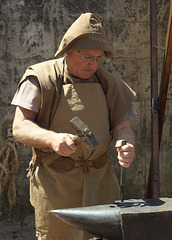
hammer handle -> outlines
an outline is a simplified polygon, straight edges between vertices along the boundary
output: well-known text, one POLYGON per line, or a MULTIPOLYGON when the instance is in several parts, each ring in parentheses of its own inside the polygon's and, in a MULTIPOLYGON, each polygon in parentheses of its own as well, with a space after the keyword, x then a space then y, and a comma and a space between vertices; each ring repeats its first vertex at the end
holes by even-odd
MULTIPOLYGON (((126 168, 121 166, 120 182, 121 197, 121 202, 124 202, 125 186, 126 176, 126 168)), ((122 141, 122 146, 126 145, 127 143, 127 141, 125 140, 122 141)))
POLYGON ((80 138, 76 135, 77 136, 73 137, 72 141, 74 142, 77 147, 81 142, 80 138))

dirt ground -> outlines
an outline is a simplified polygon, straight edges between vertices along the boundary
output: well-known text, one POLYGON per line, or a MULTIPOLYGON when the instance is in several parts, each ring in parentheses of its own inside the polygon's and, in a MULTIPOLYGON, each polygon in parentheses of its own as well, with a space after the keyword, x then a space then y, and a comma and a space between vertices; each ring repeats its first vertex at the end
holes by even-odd
POLYGON ((16 240, 14 239, 19 240, 36 240, 35 231, 35 229, 30 227, 31 228, 21 229, 23 230, 10 231, 2 232, 1 230, 0 235, 0 240, 16 240))

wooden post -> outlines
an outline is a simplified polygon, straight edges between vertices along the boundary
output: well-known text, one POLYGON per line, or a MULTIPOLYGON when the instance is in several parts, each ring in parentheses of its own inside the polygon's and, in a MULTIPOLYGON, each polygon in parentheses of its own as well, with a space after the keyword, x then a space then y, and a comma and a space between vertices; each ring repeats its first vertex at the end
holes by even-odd
POLYGON ((158 79, 157 54, 157 50, 155 46, 157 46, 157 17, 156 10, 157 12, 156 4, 156 0, 150 0, 150 23, 151 29, 150 34, 150 38, 151 44, 150 42, 151 58, 151 133, 152 139, 151 157, 150 178, 150 189, 151 187, 150 196, 152 198, 159 198, 159 123, 158 112, 159 108, 158 87, 158 79))
POLYGON ((167 93, 169 81, 171 69, 172 59, 172 0, 171 0, 171 4, 170 9, 169 18, 167 32, 166 40, 165 51, 163 67, 161 81, 159 97, 159 103, 160 101, 159 108, 159 145, 160 147, 162 133, 164 117, 165 113, 165 109, 167 96, 167 93))

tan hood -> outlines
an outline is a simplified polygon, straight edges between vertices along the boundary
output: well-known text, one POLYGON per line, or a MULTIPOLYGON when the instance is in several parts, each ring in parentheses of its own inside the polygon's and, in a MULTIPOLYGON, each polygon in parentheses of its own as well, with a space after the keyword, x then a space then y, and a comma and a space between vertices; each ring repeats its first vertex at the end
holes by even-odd
POLYGON ((61 42, 58 50, 55 55, 56 58, 62 57, 64 54, 72 50, 77 49, 89 49, 104 50, 107 57, 112 57, 114 53, 113 47, 111 42, 110 41, 107 37, 105 32, 100 21, 94 14, 90 13, 83 13, 85 14, 81 14, 79 18, 73 23, 65 34, 61 42))

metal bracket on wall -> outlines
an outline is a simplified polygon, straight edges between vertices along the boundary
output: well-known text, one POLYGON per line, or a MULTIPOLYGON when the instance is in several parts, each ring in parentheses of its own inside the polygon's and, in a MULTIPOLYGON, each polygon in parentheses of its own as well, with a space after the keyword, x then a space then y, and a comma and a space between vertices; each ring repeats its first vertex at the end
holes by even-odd
POLYGON ((8 127, 6 131, 7 131, 7 134, 8 138, 13 138, 13 136, 12 127, 8 127))
POLYGON ((165 47, 155 46, 153 47, 159 49, 160 49, 165 51, 165 47))
POLYGON ((151 110, 152 108, 152 113, 158 113, 159 111, 159 98, 152 98, 152 106, 151 110))

